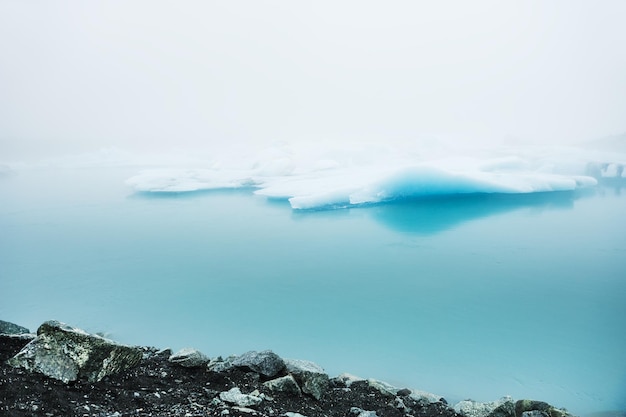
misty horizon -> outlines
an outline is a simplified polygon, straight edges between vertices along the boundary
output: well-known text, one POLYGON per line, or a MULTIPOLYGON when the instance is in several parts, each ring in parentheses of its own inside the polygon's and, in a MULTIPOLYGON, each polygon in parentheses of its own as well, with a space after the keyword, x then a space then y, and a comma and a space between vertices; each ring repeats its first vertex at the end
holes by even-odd
POLYGON ((277 142, 317 142, 416 143, 447 139, 465 146, 502 143, 569 144, 626 132, 626 53, 623 49, 625 4, 619 1, 575 4, 568 2, 458 2, 434 3, 317 2, 311 5, 282 2, 211 3, 119 2, 90 3, 69 1, 61 2, 1 2, 0 7, 0 91, 0 160, 8 160, 96 151, 113 147, 136 152, 166 152, 173 148, 214 149, 233 144, 260 146, 277 142))

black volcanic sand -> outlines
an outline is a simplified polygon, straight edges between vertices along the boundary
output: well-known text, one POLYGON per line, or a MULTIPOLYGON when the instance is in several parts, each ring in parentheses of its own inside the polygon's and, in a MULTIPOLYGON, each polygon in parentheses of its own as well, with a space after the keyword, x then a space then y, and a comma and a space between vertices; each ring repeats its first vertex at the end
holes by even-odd
POLYGON ((353 407, 376 412, 378 417, 403 417, 410 415, 417 417, 459 416, 443 402, 428 404, 402 395, 394 396, 385 395, 370 386, 364 381, 353 382, 349 387, 337 380, 333 380, 328 390, 319 401, 309 396, 270 392, 263 384, 264 380, 257 373, 237 368, 222 372, 212 372, 207 367, 185 368, 168 362, 169 351, 160 352, 152 348, 145 348, 144 358, 138 366, 94 383, 78 381, 67 384, 38 373, 33 373, 6 365, 6 359, 14 355, 25 342, 17 342, 13 345, 2 342, 0 346, 0 416, 89 416, 110 417, 143 416, 281 416, 288 412, 299 413, 305 416, 358 416, 360 410, 353 410, 353 407), (259 405, 252 408, 235 407, 219 401, 219 393, 228 390, 237 386, 244 394, 257 390, 269 397, 259 405))

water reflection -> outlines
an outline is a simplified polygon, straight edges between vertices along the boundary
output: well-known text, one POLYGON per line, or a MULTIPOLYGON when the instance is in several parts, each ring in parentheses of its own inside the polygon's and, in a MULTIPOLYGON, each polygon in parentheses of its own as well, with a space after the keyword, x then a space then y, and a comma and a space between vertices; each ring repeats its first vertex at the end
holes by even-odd
POLYGON ((368 208, 370 215, 384 226, 399 232, 424 235, 432 235, 455 227, 463 223, 524 208, 553 209, 573 209, 574 200, 582 196, 581 192, 565 191, 561 192, 518 194, 478 194, 462 196, 450 196, 434 198, 424 198, 402 201, 368 208))
POLYGON ((171 199, 187 199, 200 198, 210 196, 248 195, 253 193, 253 191, 257 189, 253 187, 235 187, 231 188, 224 188, 206 189, 187 191, 134 191, 128 195, 128 198, 135 199, 162 199, 166 200, 171 199))
POLYGON ((467 222, 526 208, 542 210, 561 210, 573 208, 575 200, 593 195, 600 195, 609 192, 619 195, 626 186, 626 181, 601 182, 597 188, 569 191, 519 194, 488 194, 482 193, 463 195, 454 195, 418 198, 365 206, 318 210, 292 210, 287 199, 265 197, 253 195, 254 188, 241 188, 202 190, 188 192, 135 192, 128 197, 137 199, 190 200, 213 197, 237 196, 248 197, 252 196, 267 207, 291 213, 291 218, 297 221, 309 218, 324 219, 336 219, 363 215, 371 218, 389 229, 399 232, 422 235, 433 235, 453 228, 467 222))
POLYGON ((624 190, 626 190, 626 177, 612 177, 610 178, 602 178, 598 179, 600 185, 602 190, 601 191, 607 190, 611 190, 617 196, 621 195, 624 190))

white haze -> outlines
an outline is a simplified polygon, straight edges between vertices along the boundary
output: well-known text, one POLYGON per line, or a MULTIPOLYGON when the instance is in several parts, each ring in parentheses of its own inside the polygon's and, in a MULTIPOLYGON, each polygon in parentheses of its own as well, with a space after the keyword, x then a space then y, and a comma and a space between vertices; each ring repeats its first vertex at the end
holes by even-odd
POLYGON ((208 2, 118 1, 18 1, 0 0, 0 163, 49 155, 77 154, 105 150, 157 153, 173 149, 193 150, 287 142, 374 143, 444 143, 469 147, 499 143, 562 144, 622 133, 626 130, 626 2, 520 1, 452 1, 430 2, 394 1, 317 1, 313 2, 269 1, 208 2))

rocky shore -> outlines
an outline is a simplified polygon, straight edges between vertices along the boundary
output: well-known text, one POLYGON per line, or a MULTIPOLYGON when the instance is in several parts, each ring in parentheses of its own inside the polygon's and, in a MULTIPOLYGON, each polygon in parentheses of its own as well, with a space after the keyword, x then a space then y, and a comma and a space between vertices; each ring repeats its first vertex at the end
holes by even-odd
POLYGON ((505 398, 493 402, 483 403, 467 400, 453 405, 437 395, 405 388, 398 388, 381 381, 360 378, 347 374, 331 378, 316 364, 303 360, 284 359, 270 351, 251 351, 239 356, 210 358, 195 349, 189 348, 176 352, 147 347, 126 346, 56 321, 44 322, 33 335, 28 329, 0 320, 0 416, 87 416, 110 417, 145 416, 253 416, 312 417, 316 416, 377 417, 568 417, 567 412, 540 401, 505 398))

